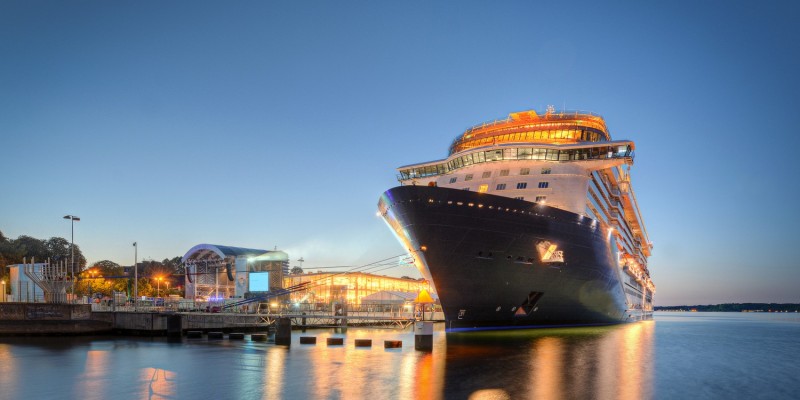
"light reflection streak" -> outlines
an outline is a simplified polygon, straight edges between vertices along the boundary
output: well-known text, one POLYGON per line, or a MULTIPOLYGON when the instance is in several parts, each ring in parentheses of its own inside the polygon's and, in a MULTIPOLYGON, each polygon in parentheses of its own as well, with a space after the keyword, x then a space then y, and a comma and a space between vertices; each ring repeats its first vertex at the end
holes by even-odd
POLYGON ((11 351, 11 345, 0 344, 0 388, 3 388, 4 395, 8 395, 7 388, 14 387, 14 383, 18 381, 17 371, 18 371, 16 360, 11 351))
POLYGON ((142 386, 141 394, 141 398, 151 400, 177 398, 176 393, 176 374, 171 371, 158 368, 142 368, 140 373, 139 380, 142 386))
POLYGON ((416 379, 416 368, 417 359, 416 354, 408 352, 404 352, 401 363, 399 380, 400 392, 399 398, 408 399, 415 398, 414 395, 415 388, 417 384, 416 379))
POLYGON ((621 380, 618 386, 619 392, 617 398, 624 399, 635 399, 648 398, 652 396, 652 362, 644 362, 644 360, 652 360, 652 341, 654 326, 654 321, 643 321, 629 326, 622 332, 623 340, 621 340, 623 347, 619 353, 620 358, 617 363, 621 380))
POLYGON ((273 348, 266 354, 267 364, 264 374, 263 381, 264 392, 263 399, 277 399, 282 398, 283 391, 284 373, 286 366, 286 356, 287 350, 280 348, 273 348))
POLYGON ((84 372, 79 379, 81 384, 74 386, 76 393, 76 398, 103 398, 109 388, 106 387, 108 372, 109 353, 105 350, 89 350, 86 354, 86 358, 84 372))
POLYGON ((537 383, 531 388, 532 398, 554 399, 563 398, 561 391, 562 389, 562 375, 563 371, 562 354, 563 348, 562 339, 555 337, 545 337, 536 342, 533 349, 532 360, 532 370, 534 374, 534 378, 532 381, 537 383))
POLYGON ((341 393, 336 385, 336 381, 331 379, 336 373, 332 365, 340 366, 342 362, 331 358, 337 355, 331 353, 331 350, 342 350, 340 349, 330 348, 325 345, 327 338, 334 336, 329 334, 322 334, 317 336, 317 344, 314 349, 310 353, 310 380, 313 384, 314 389, 312 397, 319 398, 330 397, 339 398, 341 393))

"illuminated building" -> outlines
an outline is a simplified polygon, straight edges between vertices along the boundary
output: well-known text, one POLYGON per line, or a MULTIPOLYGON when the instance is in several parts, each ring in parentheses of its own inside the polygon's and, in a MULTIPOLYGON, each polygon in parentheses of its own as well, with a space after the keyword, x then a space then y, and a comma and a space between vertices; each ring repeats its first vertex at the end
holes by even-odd
POLYGON ((282 289, 283 277, 288 274, 288 254, 278 250, 271 251, 210 244, 198 244, 190 249, 182 258, 186 276, 186 298, 199 301, 249 298, 263 296, 282 289))
POLYGON ((646 263, 652 249, 630 181, 635 145, 630 140, 612 140, 603 118, 587 112, 557 112, 550 107, 544 114, 532 110, 512 113, 508 117, 471 127, 453 141, 446 159, 398 167, 400 185, 384 193, 379 200, 378 210, 405 248, 411 252, 422 275, 431 281, 439 297, 449 329, 552 324, 595 324, 627 322, 651 317, 654 288, 646 263))
POLYGON ((289 275, 284 278, 284 287, 293 287, 305 283, 308 289, 292 293, 290 302, 295 303, 305 303, 321 305, 331 305, 332 303, 358 305, 362 303, 362 298, 382 291, 405 292, 417 294, 423 289, 429 289, 428 283, 423 279, 399 278, 359 272, 345 273, 318 273, 310 273, 289 275))

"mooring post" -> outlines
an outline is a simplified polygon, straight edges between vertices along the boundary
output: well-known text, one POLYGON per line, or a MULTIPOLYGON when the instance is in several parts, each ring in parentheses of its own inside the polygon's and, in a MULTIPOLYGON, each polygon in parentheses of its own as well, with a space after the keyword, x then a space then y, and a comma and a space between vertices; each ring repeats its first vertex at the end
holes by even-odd
POLYGON ((275 345, 282 345, 291 346, 291 318, 278 318, 275 323, 276 324, 275 345))
POLYGON ((415 349, 423 351, 431 351, 433 346, 433 326, 432 322, 418 321, 414 324, 415 338, 415 349))
POLYGON ((182 316, 179 314, 166 314, 167 322, 167 335, 170 337, 181 337, 183 332, 182 321, 182 316))

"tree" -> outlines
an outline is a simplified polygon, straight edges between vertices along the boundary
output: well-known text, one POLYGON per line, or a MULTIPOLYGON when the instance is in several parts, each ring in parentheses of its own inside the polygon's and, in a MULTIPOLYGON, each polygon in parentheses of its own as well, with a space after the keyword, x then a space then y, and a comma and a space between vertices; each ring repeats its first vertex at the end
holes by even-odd
POLYGON ((19 258, 16 257, 12 262, 21 264, 23 256, 27 262, 31 262, 31 258, 40 262, 46 261, 49 255, 47 247, 44 241, 39 239, 24 235, 22 235, 11 242, 15 253, 19 258))
POLYGON ((118 264, 108 260, 104 260, 95 263, 89 268, 85 270, 80 274, 79 279, 76 283, 76 292, 87 294, 91 294, 100 293, 107 296, 111 296, 113 291, 124 292, 127 290, 127 284, 128 280, 124 276, 124 268, 118 264))
MULTIPOLYGON (((70 263, 72 258, 71 247, 71 243, 64 238, 56 237, 52 237, 44 242, 47 250, 47 254, 50 259, 54 261, 60 260, 64 260, 70 263)), ((74 249, 76 273, 86 268, 87 262, 81 251, 79 246, 75 243, 74 249)))
MULTIPOLYGON (((38 262, 44 262, 48 260, 55 262, 65 261, 69 263, 71 259, 70 254, 70 243, 65 239, 58 237, 53 237, 47 240, 43 240, 24 235, 20 235, 17 239, 9 239, 0 231, 0 279, 8 281, 9 276, 6 266, 14 264, 20 264, 24 261, 29 262, 33 261, 38 262)), ((74 248, 75 256, 76 274, 79 274, 81 270, 86 264, 86 260, 77 244, 74 248)))
POLYGON ((290 274, 301 274, 304 272, 302 268, 298 266, 294 266, 290 271, 290 274))
MULTIPOLYGON (((71 259, 70 242, 63 238, 57 237, 53 237, 47 240, 43 240, 24 235, 20 235, 16 240, 0 240, 0 256, 4 261, 4 265, 23 263, 23 258, 30 263, 32 259, 38 262, 43 262, 49 260, 55 262, 63 260, 69 262, 71 259)), ((81 251, 77 243, 74 248, 75 254, 75 264, 79 272, 86 264, 86 260, 81 251)))
POLYGON ((155 296, 156 294, 165 295, 169 289, 173 289, 184 286, 184 268, 181 261, 183 257, 179 257, 167 258, 161 261, 147 260, 142 262, 143 267, 140 274, 139 291, 140 295, 146 295, 155 296), (142 281, 142 277, 148 281, 147 289, 143 290, 142 281), (160 294, 157 288, 161 289, 160 294), (161 278, 160 282, 157 278, 161 278))

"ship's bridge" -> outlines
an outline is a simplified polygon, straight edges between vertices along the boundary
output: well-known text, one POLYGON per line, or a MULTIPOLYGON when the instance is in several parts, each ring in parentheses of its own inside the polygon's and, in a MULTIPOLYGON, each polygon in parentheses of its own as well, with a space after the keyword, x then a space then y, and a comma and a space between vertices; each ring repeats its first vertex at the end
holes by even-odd
POLYGON ((591 142, 610 141, 611 138, 603 118, 596 114, 580 111, 566 111, 556 112, 551 107, 544 115, 532 110, 511 113, 507 118, 483 123, 470 128, 456 138, 450 146, 449 155, 474 148, 490 145, 517 142, 551 144, 566 144, 582 142, 591 142))

